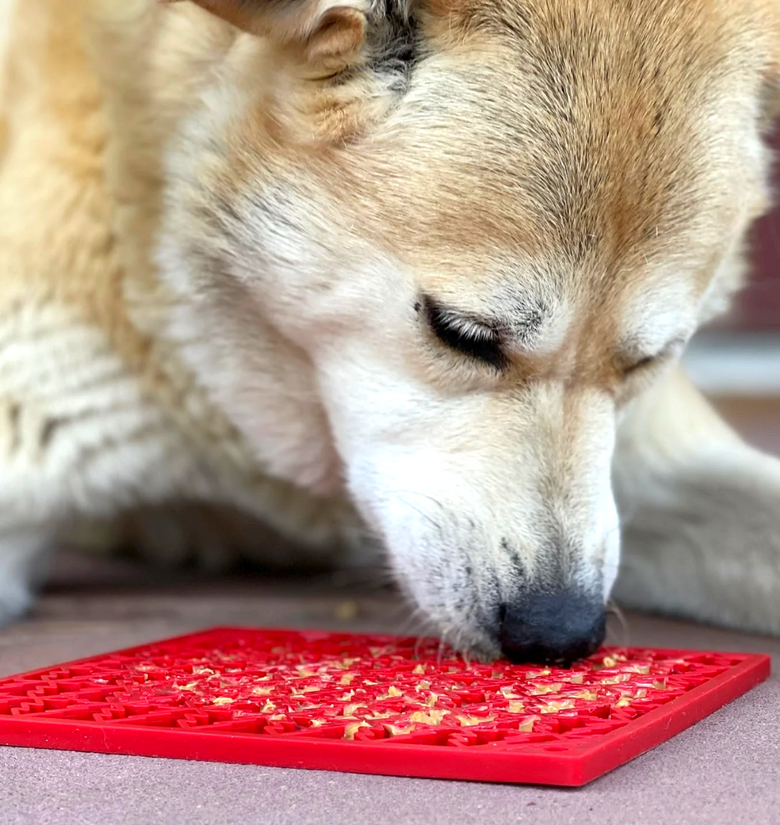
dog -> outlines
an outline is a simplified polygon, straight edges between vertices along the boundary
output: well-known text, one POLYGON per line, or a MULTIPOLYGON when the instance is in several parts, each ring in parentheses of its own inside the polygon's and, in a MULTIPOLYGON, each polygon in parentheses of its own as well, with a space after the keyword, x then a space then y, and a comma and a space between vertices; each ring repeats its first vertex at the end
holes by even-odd
POLYGON ((748 227, 770 206, 768 130, 780 109, 780 2, 774 0, 119 0, 5 0, 5 53, 0 110, 0 614, 9 621, 29 608, 49 547, 71 530, 97 524, 104 543, 132 542, 153 557, 177 559, 190 548, 215 564, 235 545, 292 565, 358 563, 381 548, 402 591, 448 643, 481 658, 567 662, 593 652, 602 642, 607 601, 755 632, 780 633, 780 461, 752 450, 724 423, 687 379, 678 361, 695 330, 725 312, 744 279, 748 227), (257 520, 285 542, 278 548, 259 537, 257 520))

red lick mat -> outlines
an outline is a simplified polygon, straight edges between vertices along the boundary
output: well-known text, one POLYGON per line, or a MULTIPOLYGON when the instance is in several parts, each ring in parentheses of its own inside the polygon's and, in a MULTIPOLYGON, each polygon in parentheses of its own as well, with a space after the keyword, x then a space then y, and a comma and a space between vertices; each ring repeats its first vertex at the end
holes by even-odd
POLYGON ((491 665, 469 664, 432 640, 299 631, 220 628, 56 666, 0 680, 0 744, 407 776, 570 786, 581 786, 670 738, 764 680, 771 670, 768 656, 674 650, 609 648, 570 669, 517 666, 501 661, 491 665))

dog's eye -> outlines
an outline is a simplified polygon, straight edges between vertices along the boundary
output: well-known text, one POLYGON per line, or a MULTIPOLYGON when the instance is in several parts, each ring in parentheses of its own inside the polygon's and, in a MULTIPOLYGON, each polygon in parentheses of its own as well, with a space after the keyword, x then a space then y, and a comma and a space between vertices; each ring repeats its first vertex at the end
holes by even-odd
POLYGON ((640 371, 652 365, 657 361, 657 357, 653 356, 647 356, 628 366, 624 371, 626 375, 629 375, 640 371))
POLYGON ((443 307, 431 298, 425 297, 423 304, 426 318, 433 333, 443 344, 471 358, 487 364, 502 371, 507 365, 507 358, 502 350, 499 334, 492 328, 443 307))

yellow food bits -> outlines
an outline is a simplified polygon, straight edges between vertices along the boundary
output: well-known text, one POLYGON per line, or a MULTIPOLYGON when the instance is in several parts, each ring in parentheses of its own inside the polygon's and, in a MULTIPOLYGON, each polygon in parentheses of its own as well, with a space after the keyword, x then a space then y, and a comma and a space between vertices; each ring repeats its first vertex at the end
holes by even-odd
POLYGON ((445 710, 432 710, 425 712, 420 711, 410 714, 410 721, 421 724, 434 725, 440 725, 445 716, 449 714, 449 711, 445 710))
POLYGON ((461 726, 468 727, 490 722, 495 720, 495 715, 487 716, 464 716, 460 715, 456 717, 461 726))
POLYGON ((360 721, 362 722, 357 722, 348 724, 345 728, 343 738, 346 740, 354 740, 355 736, 361 728, 365 728, 370 726, 364 721, 360 721))

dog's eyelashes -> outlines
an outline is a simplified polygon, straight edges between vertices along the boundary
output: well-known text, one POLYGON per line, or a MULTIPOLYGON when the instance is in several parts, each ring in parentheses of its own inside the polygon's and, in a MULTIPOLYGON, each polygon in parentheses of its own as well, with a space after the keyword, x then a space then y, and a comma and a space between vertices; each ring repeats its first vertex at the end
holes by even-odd
POLYGON ((652 354, 639 357, 634 347, 630 346, 625 347, 619 362, 619 368, 626 379, 637 374, 652 373, 654 368, 668 362, 681 353, 687 342, 687 335, 681 335, 672 339, 661 349, 652 354), (629 354, 634 351, 633 357, 629 354))
POLYGON ((424 310, 429 327, 438 340, 449 348, 473 359, 489 365, 498 370, 504 370, 507 365, 507 358, 502 349, 499 335, 496 330, 476 320, 452 311, 442 306, 432 298, 426 297, 420 306, 424 310))
POLYGON ((626 375, 634 374, 655 364, 658 359, 656 356, 648 356, 639 360, 625 368, 624 373, 626 375))

